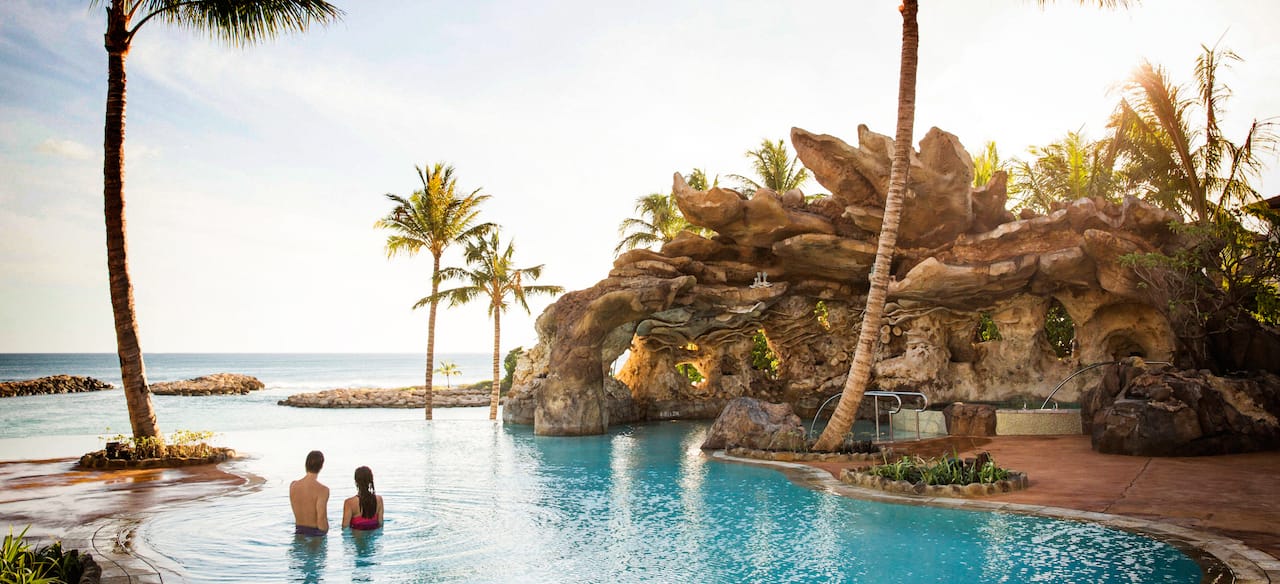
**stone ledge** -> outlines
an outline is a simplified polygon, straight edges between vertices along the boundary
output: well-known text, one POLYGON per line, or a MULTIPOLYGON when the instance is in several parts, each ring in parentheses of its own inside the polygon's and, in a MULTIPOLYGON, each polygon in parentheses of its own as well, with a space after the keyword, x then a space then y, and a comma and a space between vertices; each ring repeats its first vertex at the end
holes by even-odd
POLYGON ((881 461, 883 456, 892 456, 892 452, 860 453, 795 452, 774 451, 736 447, 728 448, 725 452, 731 456, 761 460, 788 462, 876 462, 881 461))
POLYGON ((236 451, 230 448, 216 447, 210 455, 205 457, 180 457, 148 458, 139 460, 108 458, 105 450, 96 451, 83 455, 77 463, 78 468, 101 470, 141 469, 160 468, 172 468, 221 463, 237 456, 236 451))
MULTIPOLYGON (((424 408, 426 404, 425 390, 421 387, 412 389, 388 389, 366 388, 335 389, 316 392, 295 394, 277 402, 277 405, 310 408, 424 408)), ((435 390, 432 397, 433 407, 470 407, 489 406, 491 399, 491 389, 456 388, 451 390, 435 390)))
POLYGON ((149 384, 149 388, 152 393, 158 395, 198 396, 223 395, 245 395, 264 388, 265 384, 256 378, 248 375, 225 373, 218 373, 187 380, 155 383, 149 384))
POLYGON ((888 492, 931 497, 944 497, 961 498, 980 497, 1022 490, 1028 487, 1028 480, 1025 473, 1010 471, 1010 478, 992 483, 971 483, 964 485, 951 484, 947 485, 929 485, 898 480, 897 481, 865 472, 846 469, 839 475, 842 482, 866 488, 870 488, 888 492))
POLYGON ((114 389, 112 385, 87 376, 55 375, 30 380, 8 381, 0 382, 0 397, 8 397, 59 394, 78 393, 114 389))

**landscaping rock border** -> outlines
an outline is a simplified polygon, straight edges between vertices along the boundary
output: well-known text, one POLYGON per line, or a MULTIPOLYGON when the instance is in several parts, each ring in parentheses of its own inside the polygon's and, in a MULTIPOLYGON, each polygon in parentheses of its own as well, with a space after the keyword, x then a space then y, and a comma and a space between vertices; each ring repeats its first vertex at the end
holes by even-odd
POLYGON ((893 457, 893 452, 889 450, 872 453, 838 453, 816 452, 791 452, 754 449, 739 447, 726 448, 725 452, 731 456, 761 460, 788 462, 881 462, 884 456, 893 457))
POLYGON ((206 457, 194 458, 188 457, 149 458, 137 460, 108 458, 105 450, 94 451, 82 456, 77 464, 77 468, 99 470, 146 469, 155 468, 171 468, 221 463, 237 456, 235 449, 221 447, 215 447, 213 453, 206 457))
POLYGON ((892 493, 938 497, 971 498, 1011 492, 1026 489, 1029 484, 1027 474, 1016 471, 1010 471, 1010 478, 992 483, 972 483, 965 485, 927 485, 923 483, 912 483, 905 481, 897 481, 858 470, 845 469, 840 476, 840 480, 845 483, 892 493))

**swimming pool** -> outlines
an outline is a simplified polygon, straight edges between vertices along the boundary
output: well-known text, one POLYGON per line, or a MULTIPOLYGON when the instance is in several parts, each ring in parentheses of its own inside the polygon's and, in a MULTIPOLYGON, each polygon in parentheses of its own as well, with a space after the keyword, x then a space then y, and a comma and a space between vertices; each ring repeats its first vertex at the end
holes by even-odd
POLYGON ((438 411, 432 424, 407 420, 230 433, 226 440, 255 455, 233 467, 265 478, 265 483, 238 493, 159 510, 139 528, 136 544, 150 557, 193 582, 973 582, 1200 582, 1201 567, 1174 547, 1145 537, 1090 524, 1016 515, 896 505, 848 499, 799 487, 775 470, 712 460, 699 451, 706 424, 672 422, 617 428, 605 436, 561 438, 535 436, 528 427, 495 425, 470 409, 438 411), (294 538, 287 498, 288 482, 302 474, 302 459, 312 447, 325 450, 327 461, 320 480, 331 486, 330 522, 337 522, 342 499, 355 493, 351 475, 357 465, 370 465, 386 502, 386 526, 379 532, 355 534, 332 531, 327 538, 294 538))

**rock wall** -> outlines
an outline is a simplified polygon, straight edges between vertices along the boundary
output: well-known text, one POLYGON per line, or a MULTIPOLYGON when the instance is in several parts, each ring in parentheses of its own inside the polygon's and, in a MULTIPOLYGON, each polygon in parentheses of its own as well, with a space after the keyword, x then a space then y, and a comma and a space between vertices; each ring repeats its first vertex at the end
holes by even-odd
MULTIPOLYGON (((290 395, 287 399, 277 401, 278 405, 315 408, 425 408, 426 400, 425 388, 419 387, 412 389, 388 389, 366 388, 336 389, 290 395)), ((489 406, 492 392, 488 388, 460 387, 452 389, 436 389, 433 395, 433 407, 470 407, 489 406)))
POLYGON ((65 375, 57 375, 29 380, 0 382, 0 397, 9 397, 33 395, 62 394, 86 392, 113 389, 112 385, 90 377, 65 375))
MULTIPOLYGON (((587 434, 603 432, 611 421, 713 416, 727 401, 743 396, 788 403, 806 419, 843 386, 856 341, 887 190, 892 139, 861 126, 857 148, 834 137, 793 129, 792 142, 803 162, 832 194, 807 201, 799 190, 779 194, 762 188, 749 198, 727 188, 695 191, 676 173, 672 193, 687 220, 714 233, 708 238, 686 230, 659 251, 635 250, 619 255, 607 278, 591 288, 566 294, 538 319, 539 344, 520 361, 504 414, 506 421, 533 424, 538 434, 587 434), (762 329, 781 362, 776 378, 751 367, 751 337, 762 329), (707 379, 696 386, 674 370, 687 362, 707 379)), ((1080 365, 1137 355, 1153 360, 1171 360, 1177 347, 1169 324, 1156 308, 1144 304, 1137 281, 1119 258, 1133 252, 1173 251, 1179 243, 1167 225, 1179 217, 1131 198, 1118 205, 1084 199, 1061 205, 1048 215, 1015 217, 1006 210, 1005 174, 998 172, 986 186, 972 187, 972 161, 956 137, 935 128, 927 132, 911 162, 910 183, 872 384, 876 388, 925 392, 933 401, 1040 400, 1080 365), (1075 320, 1076 350, 1062 359, 1055 355, 1044 333, 1045 315, 1055 301, 1075 320), (975 333, 982 315, 988 313, 999 329, 1000 339, 979 343, 975 333)), ((1076 401, 1080 386, 1069 385, 1054 398, 1076 401)))

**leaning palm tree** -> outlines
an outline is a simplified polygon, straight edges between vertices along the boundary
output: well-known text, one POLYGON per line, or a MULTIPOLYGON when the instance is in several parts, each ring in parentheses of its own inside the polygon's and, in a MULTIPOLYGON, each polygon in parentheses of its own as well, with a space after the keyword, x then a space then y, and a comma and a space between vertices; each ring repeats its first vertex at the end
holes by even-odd
MULTIPOLYGON (((375 227, 391 231, 385 245, 388 258, 403 253, 412 256, 425 249, 432 255, 431 298, 435 298, 442 280, 440 263, 443 253, 451 246, 466 239, 483 235, 495 227, 489 223, 477 224, 480 204, 491 197, 477 190, 465 195, 459 194, 453 167, 442 163, 422 167, 415 167, 423 187, 406 198, 391 194, 384 195, 396 205, 388 214, 375 223, 375 227)), ((437 302, 432 300, 429 304, 428 337, 425 370, 425 419, 431 420, 433 416, 433 372, 437 302)), ((420 308, 421 302, 412 308, 420 308)))
POLYGON ((501 358, 500 348, 501 316, 514 300, 528 313, 527 297, 539 295, 553 295, 563 293, 563 287, 546 285, 527 285, 526 281, 536 280, 542 275, 543 265, 524 268, 514 268, 514 246, 510 241, 503 251, 499 241, 499 234, 495 231, 488 235, 473 238, 467 243, 465 256, 469 269, 454 267, 444 269, 441 274, 444 279, 459 279, 467 285, 438 292, 419 301, 418 306, 447 299, 452 307, 467 303, 477 298, 485 298, 488 302, 488 311, 494 323, 493 366, 493 381, 489 416, 490 420, 496 420, 501 388, 500 368, 501 358))
POLYGON ((1249 182, 1263 170, 1265 155, 1275 152, 1278 144, 1274 121, 1254 119, 1239 143, 1233 143, 1224 136, 1219 124, 1225 102, 1232 92, 1219 78, 1220 68, 1242 60, 1236 53, 1217 45, 1210 47, 1202 45, 1202 53, 1197 59, 1194 88, 1189 89, 1171 82, 1164 68, 1144 61, 1125 86, 1124 97, 1112 120, 1116 140, 1121 146, 1124 169, 1132 187, 1157 204, 1189 214, 1202 224, 1216 219, 1224 208, 1248 205, 1262 198, 1249 182), (1202 125, 1195 122, 1196 113, 1203 117, 1202 125))
POLYGON ((445 375, 447 380, 447 388, 451 389, 451 376, 456 374, 460 375, 462 372, 455 363, 449 362, 443 362, 436 368, 435 372, 445 375))
POLYGON ((744 192, 749 195, 762 188, 767 188, 781 194, 798 187, 809 179, 809 170, 801 165, 797 157, 792 157, 783 139, 775 141, 764 139, 758 149, 746 151, 746 155, 751 161, 753 170, 760 179, 760 181, 741 175, 731 175, 740 185, 744 192))
MULTIPOLYGON (((153 21, 199 30, 234 46, 246 46, 272 38, 283 32, 307 30, 311 24, 326 24, 341 17, 341 10, 322 0, 106 0, 107 24, 105 47, 108 57, 108 87, 106 103, 104 139, 104 200, 109 281, 122 381, 134 438, 158 437, 159 433, 139 342, 132 283, 128 270, 124 194, 124 151, 126 91, 125 60, 136 34, 144 24, 153 21)), ((90 6, 99 6, 102 0, 91 0, 90 6)))
MULTIPOLYGON (((912 147, 919 34, 917 20, 918 0, 904 0, 899 8, 903 18, 903 38, 900 68, 898 114, 889 186, 875 260, 870 277, 870 286, 855 354, 839 401, 828 425, 813 447, 817 450, 833 450, 839 445, 852 426, 858 408, 868 386, 875 342, 878 338, 887 294, 890 265, 895 250, 902 207, 908 176, 909 158, 912 147)), ((1126 5, 1129 0, 1094 0, 1100 6, 1126 5)))

